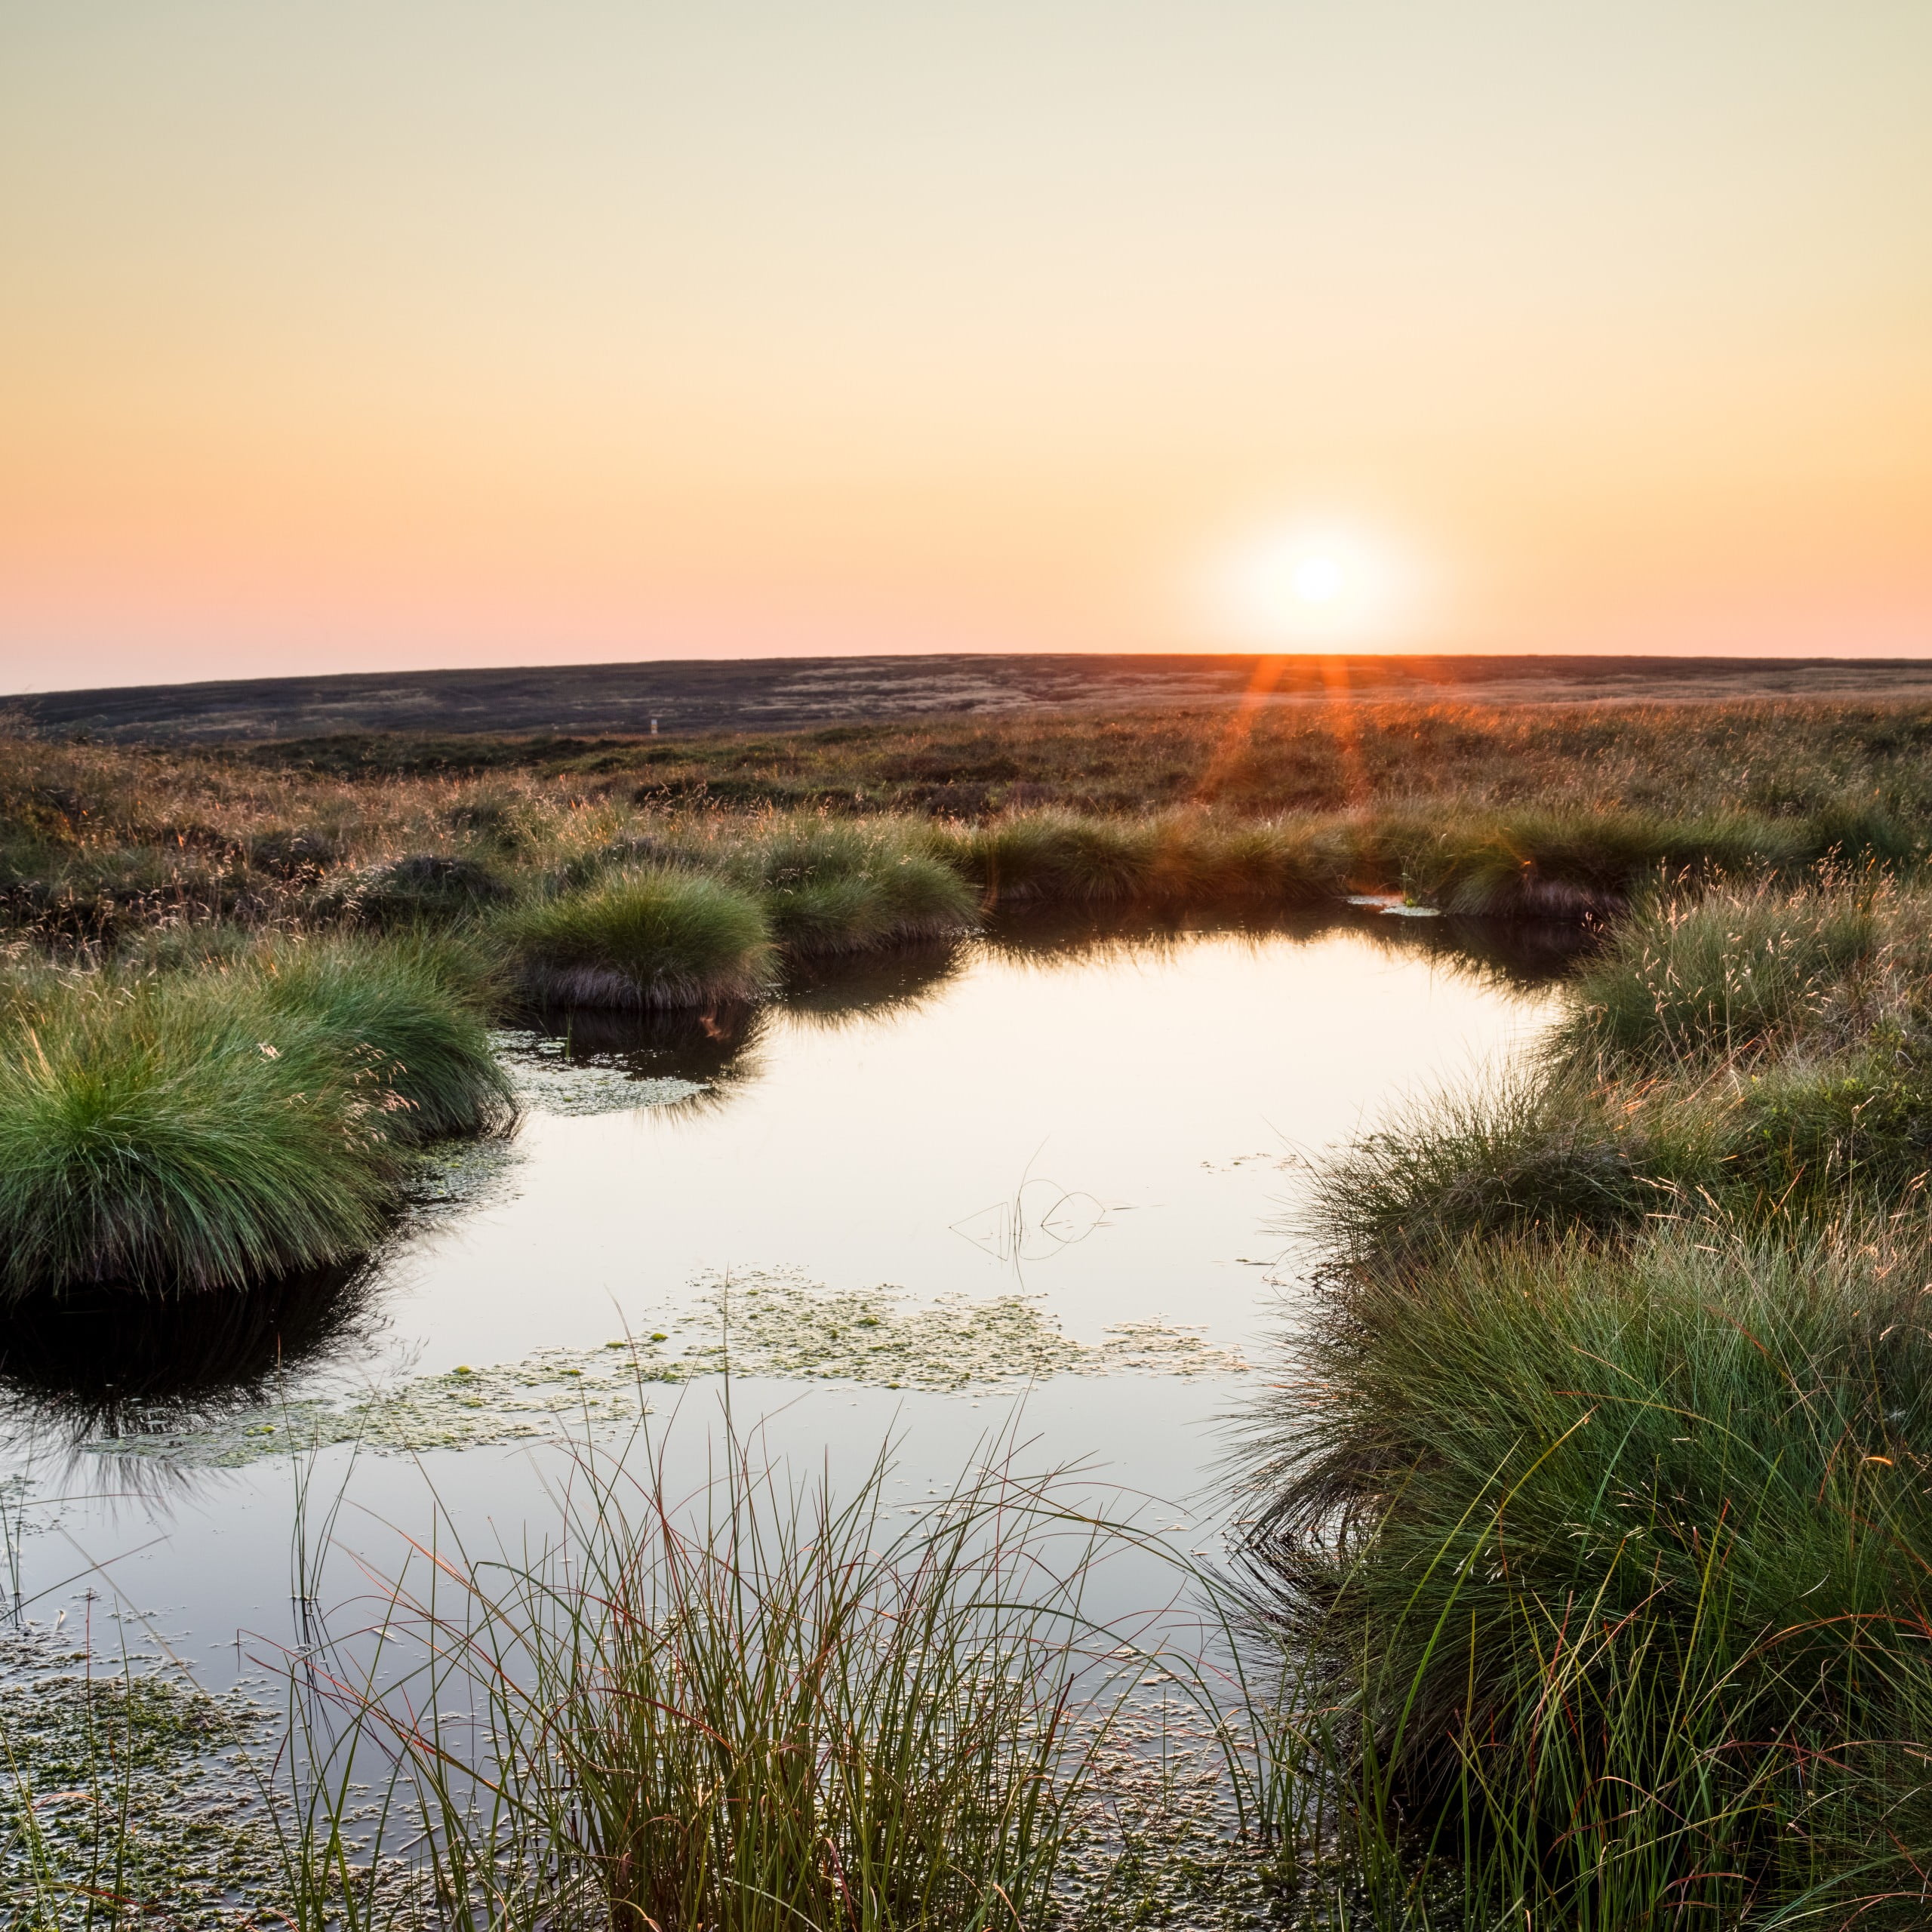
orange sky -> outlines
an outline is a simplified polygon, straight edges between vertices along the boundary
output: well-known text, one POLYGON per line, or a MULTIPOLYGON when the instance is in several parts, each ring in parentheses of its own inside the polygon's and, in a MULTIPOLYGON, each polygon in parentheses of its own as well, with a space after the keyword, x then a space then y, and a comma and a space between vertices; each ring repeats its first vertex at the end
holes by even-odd
POLYGON ((1222 648, 1270 641, 1267 602, 1236 623, 1217 586, 1300 583, 1293 558, 1327 546, 1347 565, 1334 605, 1280 611, 1278 639, 1401 648, 1932 654, 1932 5, 1905 0, 716 0, 681 8, 637 0, 0 0, 0 689, 382 666, 856 650, 1222 648))

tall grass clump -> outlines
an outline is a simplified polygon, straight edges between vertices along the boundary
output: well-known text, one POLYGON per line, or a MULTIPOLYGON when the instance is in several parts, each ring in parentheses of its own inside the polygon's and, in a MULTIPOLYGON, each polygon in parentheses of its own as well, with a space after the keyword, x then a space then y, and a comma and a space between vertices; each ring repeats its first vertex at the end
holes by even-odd
POLYGON ((1659 902, 1629 916, 1571 983, 1567 1012, 1509 1082, 1426 1102, 1332 1158, 1318 1181, 1318 1211, 1334 1252, 1351 1260, 1422 1254, 1472 1238, 1581 1229, 1608 1235, 1651 1217, 1723 1213, 1755 1221, 1830 1223, 1855 1204, 1886 1211, 1915 1199, 1932 1166, 1932 928, 1924 892, 1860 878, 1786 888, 1736 886, 1659 902))
POLYGON ((952 860, 991 901, 1100 905, 1140 902, 1176 908, 1227 903, 1300 906, 1337 897, 1348 889, 1353 857, 1352 838, 1312 820, 1289 818, 1259 823, 1224 819, 1196 811, 1132 818, 1103 819, 1048 811, 1014 814, 949 834, 952 860))
POLYGON ((977 896, 965 880, 930 849, 930 840, 893 824, 866 826, 822 822, 775 827, 746 841, 726 861, 728 875, 761 899, 777 938, 788 952, 800 958, 851 953, 969 932, 978 923, 977 896))
POLYGON ((1828 884, 1795 891, 1770 888, 1724 891, 1658 903, 1623 922, 1577 979, 1576 1016, 1564 1045, 1574 1054, 1653 1066, 1737 1056, 1820 1031, 1833 1016, 1854 1025, 1860 1017, 1856 1000, 1887 940, 1903 925, 1916 923, 1924 906, 1902 905, 1897 893, 1875 884, 1828 884))
POLYGON ((1684 874, 1754 875, 1789 866, 1806 857, 1807 844, 1797 832, 1777 822, 1748 815, 1690 815, 1543 804, 1503 814, 1391 815, 1377 822, 1373 841, 1406 885, 1448 912, 1486 917, 1569 918, 1616 914, 1665 878, 1684 874))
POLYGON ((9 1298, 79 1281, 117 1281, 145 1291, 232 1285, 265 1274, 342 1261, 374 1244, 398 1178, 379 1056, 345 1056, 338 1038, 214 976, 187 975, 125 986, 97 974, 66 984, 14 1022, 0 1042, 0 1287, 9 1298))
POLYGON ((562 1004, 635 1008, 693 1007, 754 998, 771 984, 773 952, 768 920, 753 898, 723 881, 693 872, 657 867, 620 872, 574 891, 520 906, 506 916, 500 931, 517 956, 525 989, 538 1000, 562 1004))
POLYGON ((384 1810, 393 1837, 425 1847, 426 1883, 451 1923, 587 1929, 1013 1927, 1045 1923, 1106 1719, 1079 1679, 1100 1650, 1081 1603, 1097 1530, 1091 1518, 999 1470, 977 1472, 909 1527, 893 1522, 881 1463, 851 1501, 788 1484, 731 1444, 724 1474, 693 1500, 672 1494, 655 1451, 631 1473, 580 1447, 565 1496, 561 1536, 549 1548, 480 1562, 441 1550, 430 1589, 387 1598, 377 1651, 332 1675, 325 1706, 297 1728, 312 1748, 294 1859, 303 1924, 325 1922, 332 1884, 374 1885, 386 1847, 349 1838, 356 1777, 383 1757, 398 1767, 384 1810), (428 1660, 386 1679, 390 1652, 428 1660))
POLYGON ((115 1283, 149 1293, 237 1286, 274 1275, 351 1260, 379 1239, 406 1171, 405 1148, 434 1137, 487 1131, 508 1120, 511 1095, 487 1039, 476 971, 459 947, 427 940, 381 943, 340 937, 315 942, 284 938, 206 966, 137 977, 108 971, 17 975, 0 1037, 0 1288, 11 1298, 86 1283, 115 1283))
POLYGON ((1152 829, 1145 820, 1088 819, 1063 811, 1017 813, 968 831, 958 840, 960 863, 990 899, 1098 903, 1131 900, 1143 895, 1154 874, 1156 839, 1152 829))
POLYGON ((1315 1195, 1327 1258, 1288 1385, 1257 1414, 1263 1605, 1299 1673, 1300 1789, 1333 1801, 1324 1820, 1377 1924, 1774 1925, 1917 1925, 1927 1916, 1932 1810, 1921 1769, 1932 1743, 1932 1336, 1924 1183, 1932 1168, 1932 969, 1924 893, 1876 878, 1826 875, 1801 885, 1728 884, 1641 907, 1583 970, 1565 1018, 1511 1083, 1415 1112, 1331 1161, 1315 1195))
POLYGON ((1677 1173, 1660 1173, 1654 1147, 1601 1106, 1599 1097, 1580 1082, 1542 1079, 1532 1074, 1426 1101, 1333 1156, 1316 1175, 1316 1212, 1332 1251, 1351 1261, 1399 1255, 1419 1261, 1474 1238, 1582 1228, 1604 1231, 1632 1226, 1647 1213, 1669 1208, 1669 1184, 1677 1173))

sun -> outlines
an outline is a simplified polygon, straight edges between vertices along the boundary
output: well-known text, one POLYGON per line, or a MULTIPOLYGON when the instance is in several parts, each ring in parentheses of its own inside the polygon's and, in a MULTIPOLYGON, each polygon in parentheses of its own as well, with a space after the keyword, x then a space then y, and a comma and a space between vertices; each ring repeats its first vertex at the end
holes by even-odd
POLYGON ((1347 586, 1347 575, 1340 558, 1323 552, 1318 552, 1294 560, 1288 573, 1288 586, 1294 597, 1305 605, 1322 606, 1334 603, 1342 597, 1347 586))
POLYGON ((1289 523, 1254 528, 1224 544, 1206 575, 1206 614, 1217 631, 1250 648, 1320 648, 1370 642, 1401 631, 1409 604, 1407 577, 1392 545, 1361 529, 1337 525, 1289 523))

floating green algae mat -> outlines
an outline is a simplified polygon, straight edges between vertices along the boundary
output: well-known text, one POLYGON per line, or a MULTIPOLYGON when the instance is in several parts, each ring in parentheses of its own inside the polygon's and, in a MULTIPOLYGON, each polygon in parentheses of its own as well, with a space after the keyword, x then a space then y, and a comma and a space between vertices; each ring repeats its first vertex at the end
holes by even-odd
POLYGON ((250 1923, 253 1909, 281 1896, 282 1860, 253 1758, 272 1752, 269 1715, 238 1691, 214 1696, 169 1672, 165 1660, 149 1657, 109 1664, 61 1641, 60 1632, 29 1627, 0 1636, 0 1923, 54 1930, 146 1922, 187 1932, 250 1923))
POLYGON ((666 1331, 622 1338, 589 1350, 546 1349, 513 1364, 469 1366, 406 1380, 358 1398, 306 1397, 214 1420, 200 1430, 101 1440, 88 1445, 99 1454, 156 1456, 203 1465, 236 1466, 269 1456, 349 1442, 391 1452, 465 1447, 552 1435, 568 1425, 594 1427, 635 1420, 647 1411, 651 1389, 715 1374, 845 1381, 888 1389, 946 1392, 1075 1374, 1137 1372, 1190 1375, 1244 1372, 1247 1364, 1238 1353, 1211 1346, 1195 1331, 1152 1321, 1116 1324, 1097 1346, 1069 1338, 1035 1301, 1015 1294, 979 1302, 955 1296, 909 1308, 893 1287, 830 1291, 789 1269, 704 1278, 696 1308, 680 1328, 704 1337, 671 1353, 666 1331))
POLYGON ((519 1106, 528 1110, 568 1116, 584 1116, 671 1104, 707 1091, 703 1083, 674 1077, 639 1075, 612 1055, 572 1057, 565 1041, 532 1031, 501 1029, 491 1032, 491 1043, 519 1106))

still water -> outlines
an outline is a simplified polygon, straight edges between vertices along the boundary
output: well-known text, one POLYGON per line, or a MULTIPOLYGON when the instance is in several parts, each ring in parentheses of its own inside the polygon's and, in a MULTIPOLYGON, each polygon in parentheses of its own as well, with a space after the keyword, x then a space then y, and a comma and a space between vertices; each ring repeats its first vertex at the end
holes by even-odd
MULTIPOLYGON (((595 1386, 607 1343, 630 1337, 682 1377, 720 1343, 724 1309, 777 1293, 787 1325, 752 1340, 730 1385, 734 1423, 795 1466, 853 1483, 890 1438, 899 1445, 893 1494, 909 1508, 964 1466, 991 1430, 1011 1428, 1038 1467, 1083 1460, 1123 1490, 1159 1500, 1160 1524, 1183 1540, 1210 1533, 1230 1415, 1251 1395, 1300 1294, 1310 1162, 1409 1097, 1486 1077, 1527 1048, 1555 1013, 1560 951, 1371 914, 1349 924, 1177 930, 1040 921, 934 953, 849 969, 736 1020, 646 1023, 579 1016, 567 1029, 506 1036, 525 1110, 504 1142, 472 1155, 361 1276, 293 1289, 272 1318, 224 1314, 184 1337, 165 1310, 46 1315, 5 1335, 6 1560, 29 1617, 129 1617, 217 1687, 294 1635, 291 1546, 297 1492, 340 1503, 321 1593, 346 1598, 390 1569, 438 1504, 472 1548, 543 1523, 561 1458, 540 1404, 508 1441, 491 1404, 503 1388, 595 1386), (380 1391, 428 1387, 473 1435, 432 1431, 414 1453, 349 1442, 291 1454, 289 1415, 340 1412, 380 1391), (849 1374, 853 1337, 914 1337, 903 1355, 849 1374), (843 1343, 818 1347, 814 1311, 843 1297, 843 1343)), ((715 1453, 723 1377, 700 1373, 647 1391, 675 1464, 698 1475, 715 1453)))

